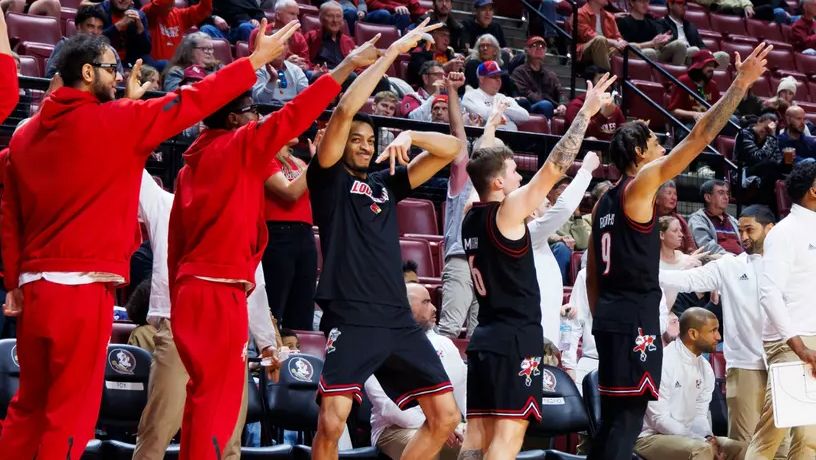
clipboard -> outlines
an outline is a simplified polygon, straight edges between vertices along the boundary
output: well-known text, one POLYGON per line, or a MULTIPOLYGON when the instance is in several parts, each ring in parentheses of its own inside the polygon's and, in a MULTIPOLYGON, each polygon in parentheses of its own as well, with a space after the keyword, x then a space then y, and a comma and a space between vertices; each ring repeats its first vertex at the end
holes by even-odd
POLYGON ((774 424, 779 428, 794 427, 808 425, 816 425, 816 380, 813 376, 811 366, 799 361, 776 363, 769 367, 769 374, 774 417, 774 424))

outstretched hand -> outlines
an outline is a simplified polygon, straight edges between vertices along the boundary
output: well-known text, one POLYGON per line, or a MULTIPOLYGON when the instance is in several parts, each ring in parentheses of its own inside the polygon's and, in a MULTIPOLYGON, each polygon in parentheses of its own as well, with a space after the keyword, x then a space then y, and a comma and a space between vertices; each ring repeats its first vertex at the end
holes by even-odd
POLYGON ((300 28, 300 24, 297 19, 291 21, 275 33, 271 35, 266 35, 268 23, 265 18, 261 20, 256 38, 256 44, 255 49, 249 58, 252 63, 255 70, 262 68, 265 64, 274 60, 280 56, 284 52, 286 44, 291 36, 300 28))
POLYGON ((587 87, 585 100, 581 110, 589 117, 593 116, 601 110, 603 100, 602 95, 606 93, 609 88, 616 80, 617 76, 606 73, 600 79, 597 83, 597 85, 593 85, 591 81, 587 81, 587 87))
POLYGON ((438 23, 428 26, 430 18, 427 18, 415 28, 401 37, 401 38, 393 43, 390 47, 390 49, 395 49, 400 53, 407 53, 417 46, 418 42, 423 38, 423 34, 428 33, 444 25, 444 23, 438 23))
POLYGON ((318 130, 313 141, 311 139, 307 139, 310 157, 314 157, 316 154, 318 149, 326 130, 327 129, 323 128, 318 130))
POLYGON ((386 158, 389 159, 390 165, 390 173, 392 176, 395 172, 396 162, 402 165, 407 165, 410 161, 409 155, 413 141, 409 131, 403 131, 394 139, 378 157, 375 161, 376 164, 383 162, 386 158))
POLYGON ((738 52, 735 52, 734 60, 737 73, 735 80, 741 80, 746 84, 750 86, 763 75, 766 70, 767 61, 766 57, 773 48, 773 46, 763 42, 757 46, 747 58, 743 61, 738 52))
POLYGON ((141 99, 151 85, 149 81, 142 83, 140 80, 141 71, 143 63, 142 59, 137 59, 128 78, 125 90, 125 97, 129 99, 136 100, 141 99))

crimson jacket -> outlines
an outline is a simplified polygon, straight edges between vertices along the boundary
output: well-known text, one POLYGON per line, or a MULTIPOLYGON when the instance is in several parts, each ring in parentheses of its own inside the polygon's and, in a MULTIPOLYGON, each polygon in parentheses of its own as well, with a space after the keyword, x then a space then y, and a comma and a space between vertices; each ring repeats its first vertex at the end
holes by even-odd
POLYGON ((802 15, 792 26, 791 33, 791 40, 794 50, 800 52, 804 51, 806 49, 816 48, 816 31, 814 28, 814 23, 816 23, 813 19, 808 20, 802 15))
POLYGON ((271 164, 277 153, 289 140, 305 131, 339 93, 341 87, 330 75, 324 75, 281 109, 260 122, 252 122, 236 130, 206 129, 184 154, 185 165, 179 172, 169 226, 168 251, 169 278, 172 292, 174 283, 186 276, 196 276, 242 280, 254 283, 254 273, 266 246, 267 233, 264 215, 264 182, 270 174, 271 164))
POLYGON ((189 29, 201 23, 211 15, 213 9, 212 0, 204 0, 192 6, 184 8, 173 7, 168 11, 166 6, 173 4, 173 0, 153 0, 142 7, 142 12, 147 16, 151 40, 151 57, 157 60, 170 60, 173 56, 183 37, 189 29))
POLYGON ((0 54, 0 88, 2 88, 0 95, 0 122, 4 121, 12 112, 18 103, 19 97, 19 86, 16 63, 11 55, 4 54, 0 54))
POLYGON ((248 59, 240 59, 201 81, 159 98, 144 100, 122 99, 101 104, 92 94, 69 87, 59 88, 43 101, 40 111, 12 136, 2 199, 2 251, 5 264, 5 286, 10 290, 17 287, 20 272, 107 272, 129 279, 129 259, 138 246, 137 210, 142 171, 149 155, 161 142, 179 133, 251 88, 257 77, 248 59))

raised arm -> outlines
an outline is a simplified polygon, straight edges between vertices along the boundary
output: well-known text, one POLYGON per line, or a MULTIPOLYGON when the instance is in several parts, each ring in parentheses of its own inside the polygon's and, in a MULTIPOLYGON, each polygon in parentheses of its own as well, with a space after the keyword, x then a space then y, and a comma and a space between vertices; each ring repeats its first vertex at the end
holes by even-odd
POLYGON ((720 259, 710 262, 707 264, 693 269, 683 270, 661 270, 659 276, 661 289, 670 289, 679 292, 708 292, 722 289, 723 280, 720 268, 722 264, 730 262, 727 258, 733 257, 727 255, 720 259))
POLYGON ((666 156, 650 163, 640 170, 625 192, 625 214, 636 222, 646 222, 652 219, 652 205, 658 188, 668 180, 680 174, 719 133, 727 123, 747 91, 765 71, 767 62, 765 58, 773 47, 763 42, 743 61, 735 52, 735 63, 738 73, 725 95, 706 112, 696 123, 689 135, 666 156))
POLYGON ((601 104, 601 96, 617 78, 606 74, 598 82, 597 86, 593 86, 591 82, 587 82, 587 90, 584 104, 567 132, 553 148, 544 164, 527 184, 509 194, 502 203, 498 211, 497 226, 504 236, 515 239, 522 236, 524 229, 524 219, 532 213, 543 201, 547 194, 558 180, 564 175, 575 159, 580 149, 590 118, 600 110, 601 104))
POLYGON ((394 174, 396 162, 408 165, 408 177, 412 190, 421 185, 454 159, 460 151, 463 142, 453 136, 435 132, 411 131, 402 131, 377 159, 375 163, 380 163, 390 158, 390 165, 391 173, 394 174), (408 154, 413 144, 424 151, 410 161, 408 154))
POLYGON ((462 142, 459 153, 452 163, 450 174, 448 192, 450 196, 457 196, 467 182, 468 178, 466 167, 469 159, 464 121, 461 105, 457 92, 460 87, 465 84, 465 77, 463 73, 455 72, 451 72, 444 79, 446 85, 448 97, 448 106, 450 133, 462 142))
MULTIPOLYGON (((368 98, 387 70, 401 53, 406 53, 413 49, 424 34, 441 26, 443 24, 427 25, 430 20, 426 19, 417 27, 392 44, 381 57, 354 80, 341 99, 327 125, 325 138, 317 155, 319 165, 323 168, 329 168, 335 165, 342 157, 353 118, 368 100, 368 98)), ((379 34, 370 42, 372 43, 379 38, 379 34)))

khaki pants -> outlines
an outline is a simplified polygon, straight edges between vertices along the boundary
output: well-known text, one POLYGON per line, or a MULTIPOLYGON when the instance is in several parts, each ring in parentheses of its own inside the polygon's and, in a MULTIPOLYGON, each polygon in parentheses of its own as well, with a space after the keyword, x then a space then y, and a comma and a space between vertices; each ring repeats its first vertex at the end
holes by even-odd
POLYGON ((596 36, 584 44, 582 52, 582 61, 591 63, 594 65, 606 70, 611 70, 610 56, 614 51, 610 46, 606 37, 600 36, 596 36))
MULTIPOLYGON (((137 440, 133 460, 162 460, 169 443, 181 427, 186 395, 186 388, 189 378, 174 343, 170 320, 162 318, 159 322, 158 330, 155 336, 155 348, 152 359, 148 392, 148 401, 140 420, 137 440)), ((224 453, 223 460, 240 458, 240 439, 246 416, 246 405, 248 393, 247 378, 245 380, 242 405, 237 424, 224 453)))
MULTIPOLYGON (((393 460, 399 460, 406 446, 411 440, 418 430, 391 426, 385 429, 378 439, 377 445, 383 453, 393 460)), ((444 444, 442 450, 433 460, 441 459, 442 460, 456 460, 459 454, 460 448, 451 448, 444 444)))
POLYGON ((736 440, 750 442, 760 418, 765 398, 765 390, 767 383, 767 370, 756 370, 729 368, 726 375, 726 399, 728 410, 728 437, 736 440))
MULTIPOLYGON (((664 45, 660 50, 658 56, 660 61, 674 65, 686 65, 690 64, 692 58, 695 53, 701 49, 697 47, 690 46, 684 42, 675 40, 664 45)), ((717 51, 712 53, 719 65, 718 69, 726 69, 730 64, 730 56, 726 52, 717 51)))
MULTIPOLYGON (((790 428, 777 428, 774 424, 773 409, 771 395, 770 378, 766 387, 764 403, 760 417, 745 458, 751 460, 771 459, 789 432, 791 436, 791 443, 787 458, 794 460, 806 459, 813 460, 816 455, 816 425, 812 425, 790 428)), ((777 342, 766 342, 764 346, 767 362, 769 366, 775 363, 800 361, 798 357, 782 340, 777 342)), ((805 345, 811 349, 816 348, 816 336, 800 336, 805 345)))
POLYGON ((442 275, 443 293, 442 306, 438 329, 440 334, 453 339, 459 337, 461 327, 465 324, 467 318, 467 336, 470 337, 478 323, 479 304, 474 292, 469 265, 465 256, 451 256, 446 260, 442 275))
MULTIPOLYGON (((715 452, 712 445, 705 441, 681 436, 669 435, 652 435, 637 439, 634 451, 646 460, 714 460, 715 452)), ((723 437, 717 437, 718 444, 724 452, 726 460, 741 460, 745 457, 746 443, 723 437)))

